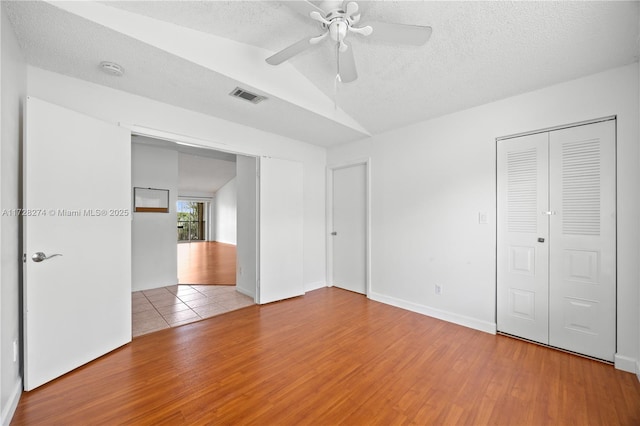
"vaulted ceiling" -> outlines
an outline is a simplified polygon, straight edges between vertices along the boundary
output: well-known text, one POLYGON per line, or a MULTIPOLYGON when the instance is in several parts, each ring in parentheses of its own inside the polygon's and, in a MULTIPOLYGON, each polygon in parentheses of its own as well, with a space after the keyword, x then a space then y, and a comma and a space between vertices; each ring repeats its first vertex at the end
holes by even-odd
POLYGON ((236 176, 236 155, 219 151, 188 146, 164 140, 155 139, 133 134, 132 139, 133 144, 145 145, 159 149, 178 151, 178 179, 177 183, 178 197, 199 196, 209 196, 215 193, 236 176))
POLYGON ((299 40, 320 33, 319 24, 293 10, 285 1, 151 1, 103 2, 3 1, 28 63, 38 67, 104 85, 321 146, 330 146, 385 132, 398 127, 638 61, 639 18, 638 2, 506 2, 390 1, 360 2, 363 25, 369 20, 432 26, 434 34, 426 45, 417 47, 375 42, 355 34, 349 35, 360 77, 352 83, 336 83, 335 49, 325 42, 278 66, 267 65, 263 59, 299 40), (269 98, 257 105, 227 95, 238 86, 269 98), (105 60, 119 63, 126 71, 122 78, 102 73, 97 64, 105 60))

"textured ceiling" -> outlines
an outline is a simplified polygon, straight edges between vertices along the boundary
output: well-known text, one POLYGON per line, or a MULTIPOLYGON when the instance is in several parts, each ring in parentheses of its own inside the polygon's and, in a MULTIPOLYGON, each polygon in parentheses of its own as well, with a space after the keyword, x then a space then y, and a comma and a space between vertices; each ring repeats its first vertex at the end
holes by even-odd
MULTIPOLYGON (((335 64, 331 47, 326 43, 302 53, 287 63, 274 68, 275 73, 297 72, 329 102, 335 101, 344 112, 373 135, 401 126, 637 61, 638 57, 638 2, 482 2, 362 1, 362 24, 369 20, 428 25, 434 29, 429 44, 420 47, 400 46, 373 42, 354 34, 350 35, 360 77, 354 82, 335 86, 335 64)), ((365 137, 366 133, 349 124, 348 119, 337 120, 321 108, 310 107, 304 102, 315 93, 299 82, 293 88, 288 78, 277 84, 267 80, 273 70, 256 68, 249 86, 246 70, 229 73, 191 61, 147 40, 143 42, 123 29, 115 29, 71 13, 56 3, 3 2, 29 63, 47 69, 124 90, 296 139, 327 146, 365 137), (254 105, 226 96, 237 85, 269 95, 269 101, 254 105), (126 67, 125 77, 118 79, 99 73, 95 65, 103 60, 113 60, 126 67)), ((223 1, 136 1, 130 2, 104 2, 106 9, 122 14, 149 17, 158 25, 172 25, 193 30, 254 48, 253 55, 277 51, 305 37, 320 33, 317 24, 295 12, 283 2, 223 1)))
POLYGON ((44 2, 4 2, 22 48, 29 63, 38 67, 150 98, 271 132, 317 144, 324 144, 325 136, 339 142, 361 136, 361 134, 336 122, 273 96, 267 101, 257 104, 230 97, 229 93, 238 86, 262 94, 261 89, 216 72, 89 20, 81 18, 44 2), (125 75, 120 79, 104 73, 97 66, 103 60, 117 62, 125 68, 125 75))

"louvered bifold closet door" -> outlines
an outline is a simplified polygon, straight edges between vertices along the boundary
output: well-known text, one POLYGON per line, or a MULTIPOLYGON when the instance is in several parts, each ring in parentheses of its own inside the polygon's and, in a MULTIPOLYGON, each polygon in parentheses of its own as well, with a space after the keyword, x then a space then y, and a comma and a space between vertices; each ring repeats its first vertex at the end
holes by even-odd
POLYGON ((497 146, 498 240, 497 267, 497 325, 499 331, 543 343, 548 343, 548 216, 542 213, 548 210, 548 132, 499 141, 497 146))
POLYGON ((555 214, 550 216, 550 319, 549 344, 558 347, 606 360, 612 361, 615 353, 616 289, 616 236, 615 129, 615 120, 597 123, 550 132, 550 205, 555 214))

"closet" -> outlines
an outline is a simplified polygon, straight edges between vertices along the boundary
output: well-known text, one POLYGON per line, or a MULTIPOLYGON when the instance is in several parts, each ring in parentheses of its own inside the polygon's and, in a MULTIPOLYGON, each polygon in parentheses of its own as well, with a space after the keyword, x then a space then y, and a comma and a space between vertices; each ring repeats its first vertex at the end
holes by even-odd
POLYGON ((587 124, 499 139, 497 143, 497 330, 501 332, 612 362, 615 353, 616 319, 616 189, 615 118, 587 124))

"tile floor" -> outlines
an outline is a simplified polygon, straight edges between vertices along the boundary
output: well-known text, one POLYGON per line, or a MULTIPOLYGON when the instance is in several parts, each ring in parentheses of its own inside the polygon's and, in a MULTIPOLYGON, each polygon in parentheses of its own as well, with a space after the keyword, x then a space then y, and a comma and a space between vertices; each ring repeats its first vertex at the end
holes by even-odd
POLYGON ((170 327, 186 324, 255 304, 253 299, 236 291, 235 286, 200 285, 176 285, 149 290, 132 292, 132 327, 133 337, 170 327))

